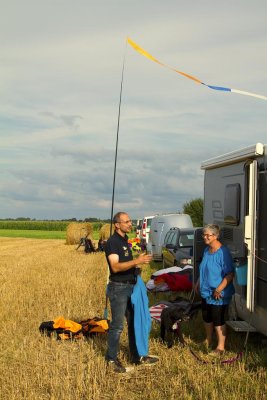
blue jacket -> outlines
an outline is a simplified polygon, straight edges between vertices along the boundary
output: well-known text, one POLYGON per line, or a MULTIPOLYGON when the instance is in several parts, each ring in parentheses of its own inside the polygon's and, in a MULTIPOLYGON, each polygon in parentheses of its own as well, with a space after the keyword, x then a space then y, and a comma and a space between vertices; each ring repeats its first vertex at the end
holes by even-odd
POLYGON ((134 310, 134 328, 136 344, 137 349, 139 356, 146 356, 148 353, 148 347, 149 337, 151 326, 151 318, 149 310, 149 304, 148 300, 146 287, 141 277, 138 274, 137 279, 137 283, 135 284, 133 292, 131 296, 131 300, 134 310))

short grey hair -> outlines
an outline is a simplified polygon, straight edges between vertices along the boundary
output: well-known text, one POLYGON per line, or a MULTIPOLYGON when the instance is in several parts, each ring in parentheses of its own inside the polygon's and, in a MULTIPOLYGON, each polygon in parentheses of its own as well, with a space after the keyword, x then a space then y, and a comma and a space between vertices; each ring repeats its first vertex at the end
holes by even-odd
POLYGON ((218 238, 220 234, 220 227, 218 225, 214 224, 206 224, 203 228, 203 233, 208 230, 212 232, 212 234, 218 238))

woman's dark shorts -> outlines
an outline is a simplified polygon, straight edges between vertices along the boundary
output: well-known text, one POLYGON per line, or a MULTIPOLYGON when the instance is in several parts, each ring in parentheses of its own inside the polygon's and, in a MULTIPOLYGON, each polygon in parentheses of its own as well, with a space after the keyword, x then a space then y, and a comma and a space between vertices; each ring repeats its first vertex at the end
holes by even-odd
POLYGON ((215 327, 216 326, 221 326, 225 324, 225 312, 227 308, 227 305, 219 305, 207 304, 205 299, 202 299, 202 317, 205 323, 213 323, 215 327))

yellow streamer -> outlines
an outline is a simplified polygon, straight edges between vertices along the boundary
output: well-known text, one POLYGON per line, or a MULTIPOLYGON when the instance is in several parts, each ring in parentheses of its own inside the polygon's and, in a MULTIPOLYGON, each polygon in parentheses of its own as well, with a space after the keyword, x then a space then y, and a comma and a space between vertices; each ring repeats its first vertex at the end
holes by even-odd
POLYGON ((129 38, 128 37, 127 41, 132 47, 142 55, 155 62, 162 66, 167 68, 188 78, 200 84, 203 83, 198 79, 188 74, 178 70, 161 62, 154 57, 138 45, 132 40, 129 38))

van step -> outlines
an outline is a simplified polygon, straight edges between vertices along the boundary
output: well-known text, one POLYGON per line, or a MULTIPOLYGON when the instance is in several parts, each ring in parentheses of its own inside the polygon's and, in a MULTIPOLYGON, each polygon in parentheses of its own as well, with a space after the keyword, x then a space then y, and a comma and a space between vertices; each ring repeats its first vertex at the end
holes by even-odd
POLYGON ((226 321, 226 324, 231 327, 234 331, 239 332, 256 332, 256 328, 251 325, 245 321, 241 320, 242 321, 226 321))

